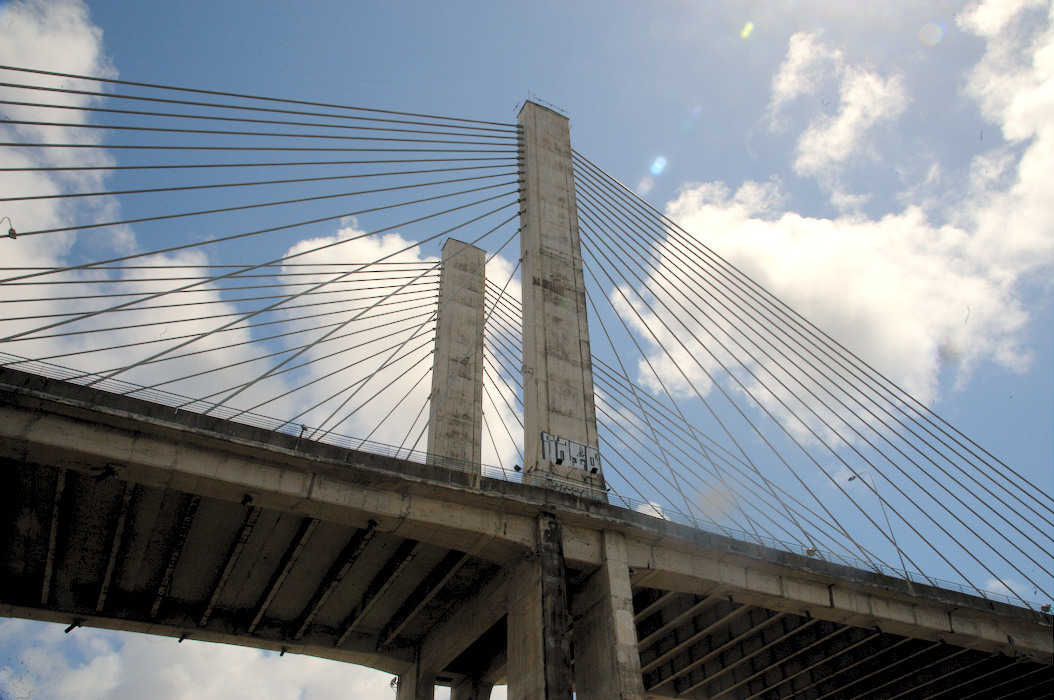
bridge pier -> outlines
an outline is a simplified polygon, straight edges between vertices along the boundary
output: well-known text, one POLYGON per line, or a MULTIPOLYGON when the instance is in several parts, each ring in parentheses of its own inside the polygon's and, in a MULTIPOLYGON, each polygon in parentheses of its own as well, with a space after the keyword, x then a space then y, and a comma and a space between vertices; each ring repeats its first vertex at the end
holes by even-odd
POLYGON ((572 608, 574 621, 575 683, 578 698, 582 700, 628 699, 644 699, 644 694, 637 640, 625 537, 619 532, 605 531, 601 533, 601 565, 574 598, 572 608))
POLYGON ((537 542, 526 559, 518 565, 510 579, 508 594, 507 671, 509 700, 572 700, 571 652, 570 647, 566 579, 561 528, 556 518, 548 514, 540 514, 537 519, 537 542))

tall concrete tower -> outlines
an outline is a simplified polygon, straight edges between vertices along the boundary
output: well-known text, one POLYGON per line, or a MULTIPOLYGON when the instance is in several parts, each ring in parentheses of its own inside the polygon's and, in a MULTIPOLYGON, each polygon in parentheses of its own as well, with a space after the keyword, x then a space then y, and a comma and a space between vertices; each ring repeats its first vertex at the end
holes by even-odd
POLYGON ((430 455, 448 458, 471 465, 479 474, 481 462, 482 423, 483 349, 484 344, 485 254, 483 250, 449 238, 442 248, 442 255, 435 349, 433 365, 427 450, 430 455))
POLYGON ((606 494, 598 444, 584 280, 580 244, 568 120, 564 116, 528 101, 519 114, 522 137, 524 203, 521 212, 521 256, 522 260, 525 436, 525 481, 560 489, 579 487, 596 497, 606 494))

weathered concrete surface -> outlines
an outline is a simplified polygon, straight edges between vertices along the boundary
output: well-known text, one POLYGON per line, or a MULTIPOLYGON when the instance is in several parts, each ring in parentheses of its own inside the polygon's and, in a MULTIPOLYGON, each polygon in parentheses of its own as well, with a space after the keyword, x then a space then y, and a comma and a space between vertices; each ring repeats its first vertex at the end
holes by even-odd
POLYGON ((575 682, 578 697, 587 700, 617 699, 622 700, 641 700, 644 696, 634 617, 633 600, 624 534, 613 531, 602 532, 602 563, 576 595, 573 604, 575 651, 575 682))
MULTIPOLYGON (((476 483, 471 474, 346 450, 4 369, 0 371, 0 575, 0 614, 218 641, 334 658, 407 674, 418 659, 437 671, 433 682, 457 684, 506 652, 499 644, 480 645, 519 601, 509 584, 538 544, 538 518, 546 514, 559 523, 569 596, 575 608, 599 597, 590 591, 604 565, 629 575, 646 694, 701 698, 724 683, 740 683, 745 698, 760 688, 806 687, 871 664, 867 678, 909 678, 891 659, 903 648, 945 667, 968 661, 952 678, 1049 677, 1054 654, 1050 615, 808 558, 697 530, 609 505, 525 485, 485 479, 476 483), (730 669, 715 679, 708 670, 717 658, 730 669), (625 540, 625 557, 618 550, 616 533, 625 540)), ((507 674, 490 664, 485 680, 499 683, 507 674)), ((859 672, 839 683, 861 683, 859 672)))
POLYGON ((477 474, 481 467, 483 363, 485 308, 485 254, 483 250, 449 238, 443 246, 436 331, 436 342, 433 364, 427 451, 431 455, 439 455, 473 465, 477 474))
POLYGON ((509 588, 508 627, 508 654, 507 669, 510 700, 571 700, 573 693, 566 582, 560 527, 553 515, 543 514, 538 516, 537 542, 529 556, 514 569, 509 588))
POLYGON ((582 482, 603 490, 603 475, 541 459, 541 432, 593 447, 598 445, 585 293, 573 175, 568 119, 530 101, 520 111, 519 122, 523 129, 523 208, 521 212, 521 250, 523 289, 523 307, 525 470, 528 475, 536 471, 582 482))

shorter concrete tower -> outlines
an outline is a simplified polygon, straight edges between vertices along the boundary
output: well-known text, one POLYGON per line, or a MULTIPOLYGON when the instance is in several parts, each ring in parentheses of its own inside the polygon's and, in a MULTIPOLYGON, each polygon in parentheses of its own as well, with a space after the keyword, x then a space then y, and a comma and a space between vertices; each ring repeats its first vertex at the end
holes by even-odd
POLYGON ((435 347, 433 365, 427 450, 429 454, 473 465, 478 474, 481 468, 483 371, 485 276, 485 252, 478 248, 449 238, 443 246, 435 347))

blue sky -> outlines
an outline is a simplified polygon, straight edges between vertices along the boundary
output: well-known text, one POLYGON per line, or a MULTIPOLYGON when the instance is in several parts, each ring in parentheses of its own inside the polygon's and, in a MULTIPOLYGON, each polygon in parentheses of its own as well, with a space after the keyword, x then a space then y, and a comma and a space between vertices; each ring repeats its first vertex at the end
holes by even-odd
MULTIPOLYGON (((802 0, 630 3, 465 3, 76 2, 0 3, 1 63, 92 74, 106 71, 123 79, 506 122, 529 95, 570 115, 574 147, 919 397, 967 435, 1050 493, 1054 460, 1054 199, 1048 195, 1054 172, 1054 34, 1051 3, 1019 0, 842 3, 802 0)), ((0 696, 28 697, 27 689, 62 698, 94 697, 78 679, 94 674, 134 698, 143 658, 162 665, 167 697, 184 697, 179 673, 218 674, 219 655, 250 654, 237 668, 251 675, 275 673, 276 665, 309 664, 315 680, 303 697, 334 698, 341 686, 330 663, 272 658, 248 651, 188 652, 195 646, 80 629, 67 638, 58 629, 5 620, 0 627, 8 651, 0 677, 0 696), (45 661, 39 651, 57 649, 65 655, 45 661)), ((370 681, 374 697, 390 697, 386 676, 370 681)), ((254 697, 289 697, 280 680, 254 697)), ((215 696, 245 696, 217 681, 215 696)))

